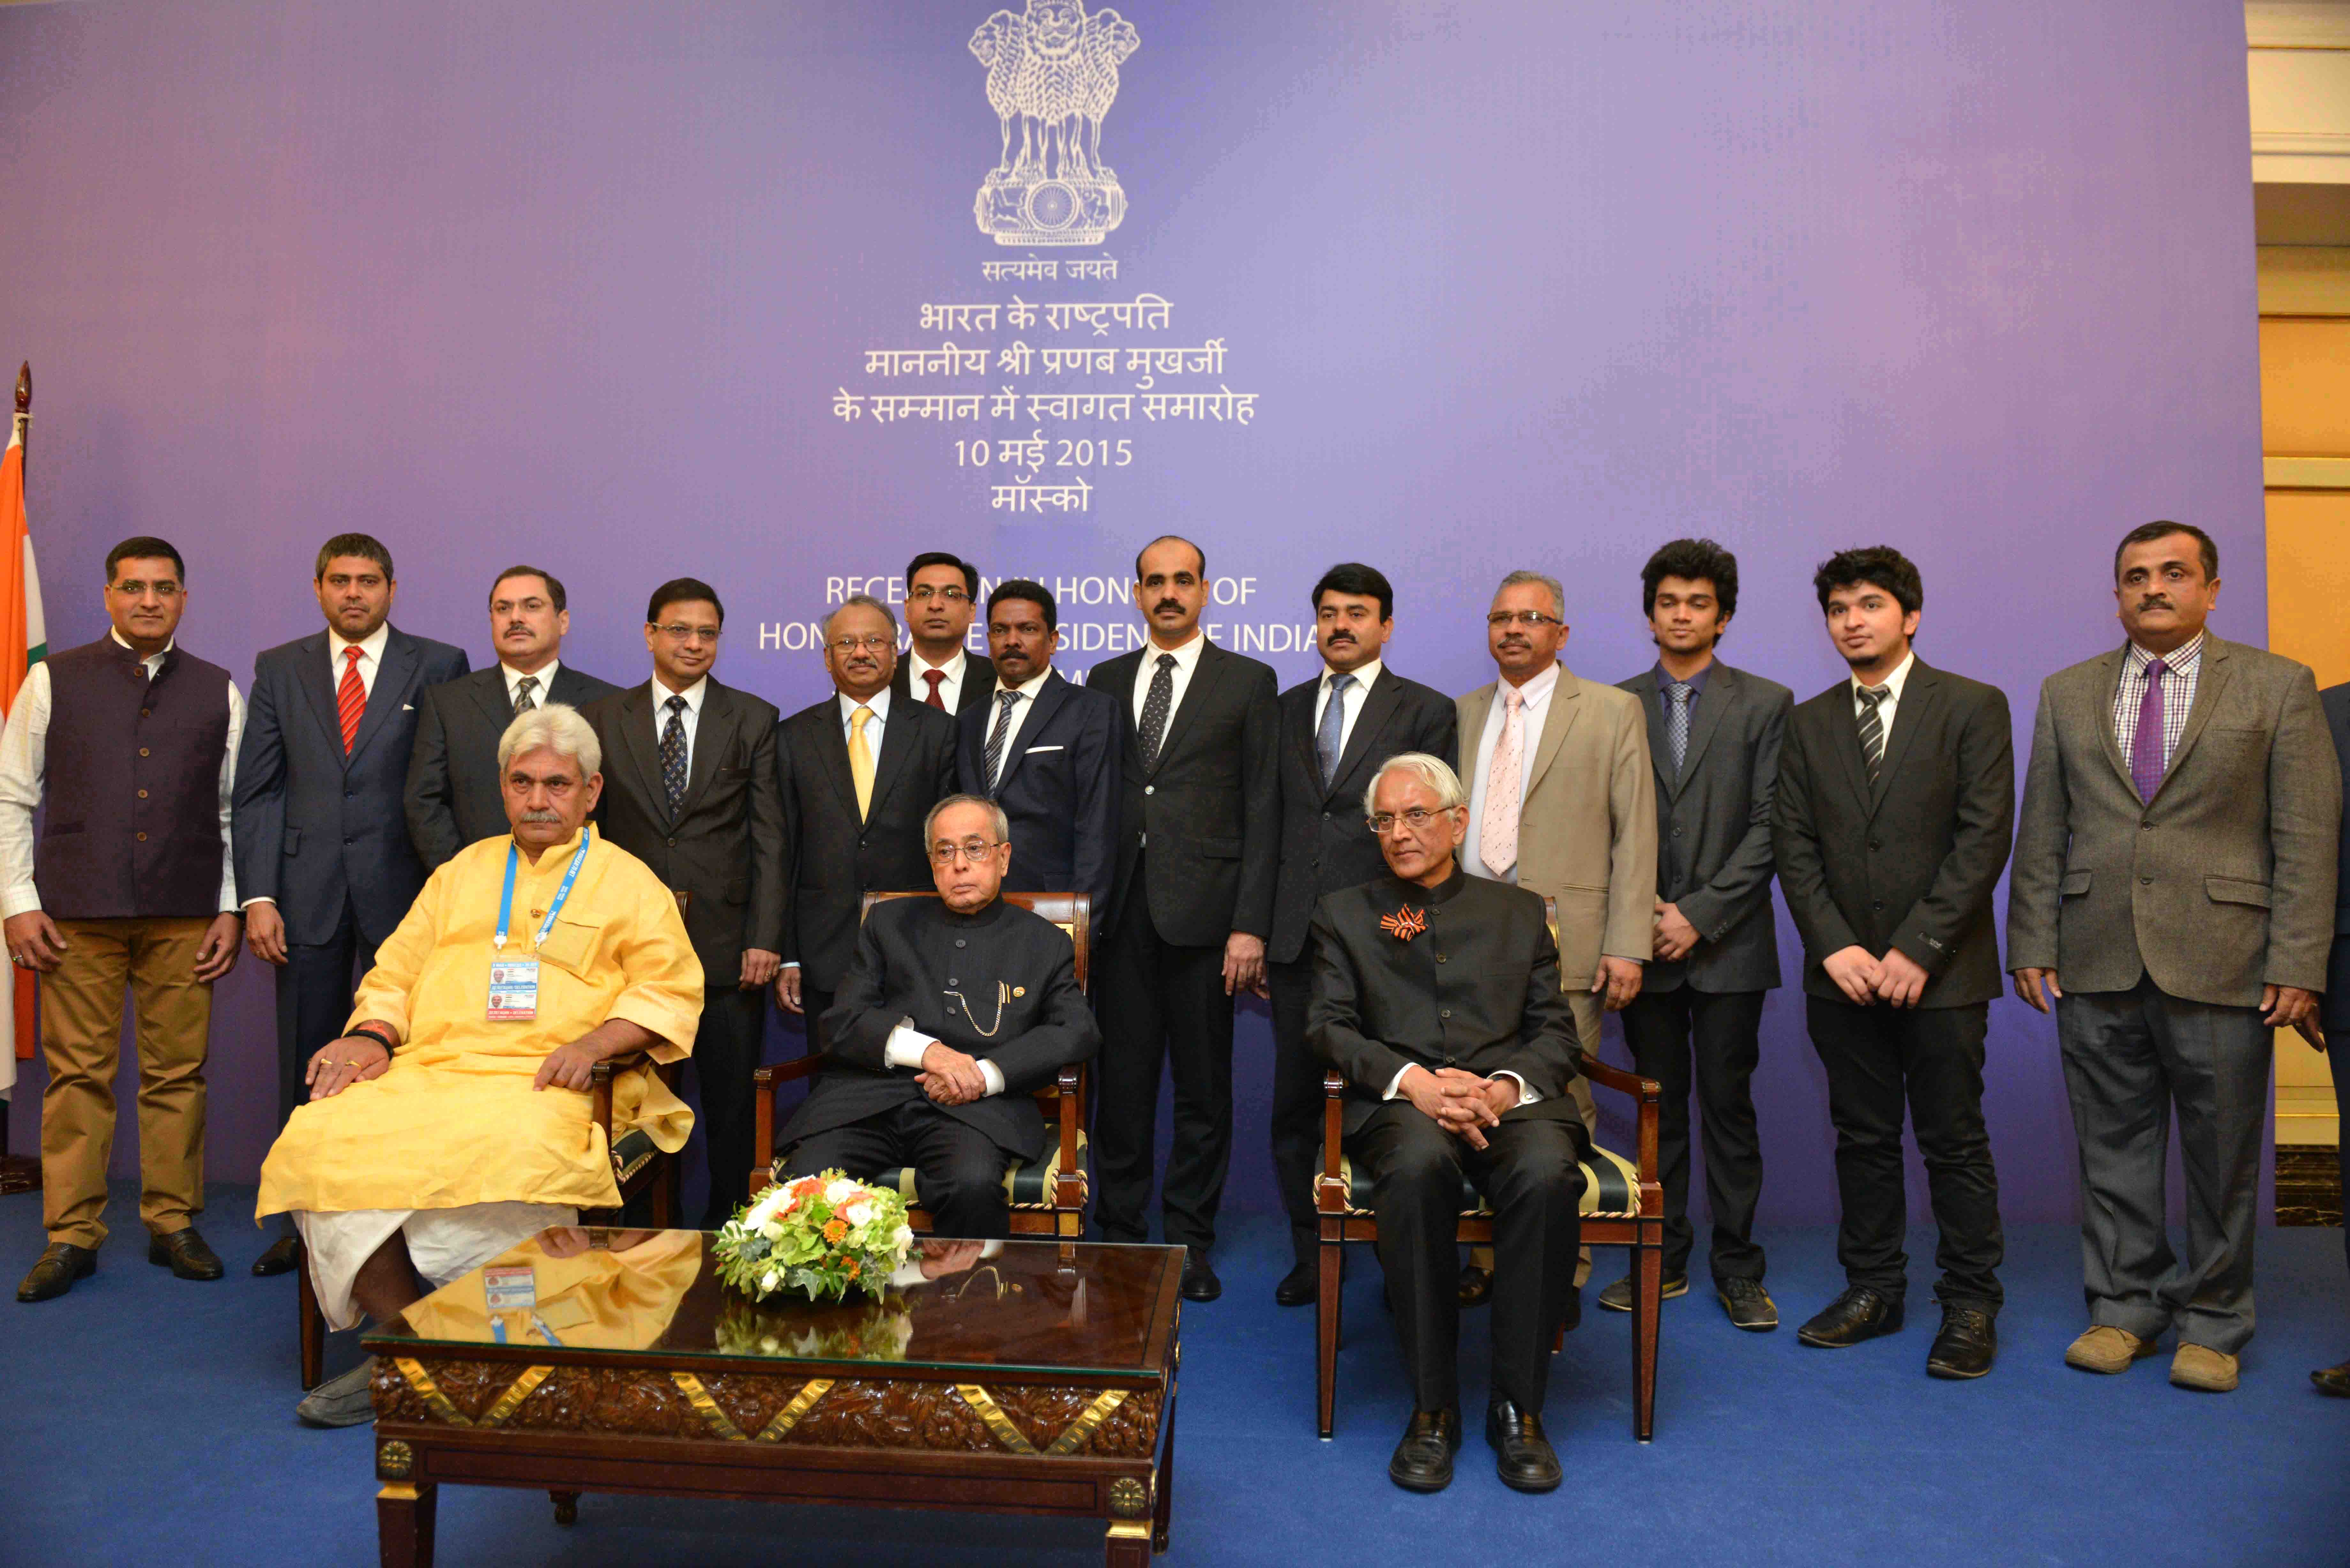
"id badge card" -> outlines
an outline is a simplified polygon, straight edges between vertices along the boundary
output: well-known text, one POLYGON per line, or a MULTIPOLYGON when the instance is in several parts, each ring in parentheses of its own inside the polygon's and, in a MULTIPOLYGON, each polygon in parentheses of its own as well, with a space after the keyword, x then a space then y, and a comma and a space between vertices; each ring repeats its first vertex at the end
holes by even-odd
POLYGON ((539 964, 536 957, 509 960, 494 960, 491 966, 487 1013, 488 1022, 531 1022, 536 1020, 538 996, 539 964))

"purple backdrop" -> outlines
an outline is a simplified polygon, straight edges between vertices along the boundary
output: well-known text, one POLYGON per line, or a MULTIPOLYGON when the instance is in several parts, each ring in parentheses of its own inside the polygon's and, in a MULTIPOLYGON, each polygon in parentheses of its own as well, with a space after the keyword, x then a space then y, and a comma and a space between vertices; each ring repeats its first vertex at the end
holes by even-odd
MULTIPOLYGON (((637 607, 653 581, 688 572, 719 583, 733 612, 720 674, 793 710, 826 690, 806 628, 856 578, 888 577, 926 546, 1063 585, 1074 669, 1132 642, 1118 589, 1135 545, 1167 528, 1196 536, 1230 587, 1217 635, 1304 679, 1307 586, 1332 559, 1372 560, 1399 583, 1398 668, 1455 692, 1490 678, 1479 618, 1494 579, 1523 565, 1568 581, 1574 668, 1612 680, 1648 664, 1636 569, 1662 538, 1709 532, 1741 552, 1744 606, 1725 653, 1808 694, 1839 677, 1808 591, 1813 563, 1843 544, 1898 543, 1925 572, 1924 655, 2010 691, 2023 743, 2038 680, 2113 640, 2106 556, 2120 530, 2154 514, 2201 522, 2230 556, 2224 632, 2258 641, 2264 625, 2242 20, 2235 0, 1645 4, 1280 5, 1127 0, 1136 35, 1099 144, 1129 207, 1098 245, 1003 247, 974 225, 972 198, 999 152, 987 71, 966 47, 986 0, 901 4, 85 4, 0 9, 0 357, 33 358, 39 381, 30 495, 57 647, 99 634, 99 557, 116 537, 159 531, 190 556, 189 646, 232 667, 318 624, 305 573, 326 534, 369 529, 401 563, 398 623, 487 655, 483 591, 508 560, 543 560, 569 579, 576 662, 615 680, 642 675, 637 607), (985 351, 949 378, 878 374, 868 351, 941 348, 985 351), (1132 347, 1199 350, 1154 387, 1216 397, 1148 411, 1132 347), (1011 306, 1165 300, 1099 332, 1062 312, 1015 325, 1011 306), (1114 350, 1114 369, 1003 369, 1014 345, 1114 350), (1125 420, 1029 400, 1055 390, 1132 394, 1125 420), (922 305, 995 304, 1003 318, 924 329, 922 305), (1002 441, 1045 436, 1041 472, 1003 467, 1002 441), (1058 279, 985 277, 988 262, 1055 260, 1058 279), (1043 514, 997 504, 1024 479, 1049 487, 1043 514), (1116 280, 1066 273, 1110 258, 1116 280)), ((1989 1111, 2011 1219, 2073 1214, 2071 1137, 2050 1028, 2010 1001, 1993 1011, 1989 1111)), ((1771 1222, 1834 1213, 1823 1084, 1789 992, 1777 996, 1759 1079, 1771 1222)), ((222 990, 212 1078, 213 1174, 249 1179, 270 1135, 270 983, 250 960, 222 990)), ((1269 1029, 1245 1019, 1235 1202, 1271 1204, 1263 1135, 1269 1029)), ((11 1125, 30 1144, 39 1067, 29 1064, 11 1125)))

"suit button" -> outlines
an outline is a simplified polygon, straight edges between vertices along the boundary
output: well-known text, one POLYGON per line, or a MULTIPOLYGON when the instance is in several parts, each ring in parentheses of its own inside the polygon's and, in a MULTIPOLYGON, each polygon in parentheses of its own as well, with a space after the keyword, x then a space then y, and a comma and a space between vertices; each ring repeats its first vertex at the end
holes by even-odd
POLYGON ((146 757, 150 755, 150 748, 140 747, 138 754, 142 757, 146 757))
POLYGON ((136 833, 136 839, 140 842, 145 842, 149 836, 144 831, 136 833))
POLYGON ((1671 836, 1678 838, 1683 836, 1683 830, 1678 826, 1672 829, 1671 836))
POLYGON ((1867 847, 1873 851, 1881 849, 1882 846, 1879 840, 1873 838, 1868 841, 1867 847))
POLYGON ((1155 786, 1147 784, 1143 793, 1148 796, 1155 794, 1155 786))
POLYGON ((954 944, 958 950, 965 948, 967 944, 965 939, 956 939, 954 944))
MULTIPOLYGON (((1452 1016, 1451 1009, 1444 1009, 1440 1012, 1440 1018, 1448 1020, 1452 1016)), ((1448 1066, 1450 1064, 1450 1059, 1448 1058, 1448 1066)))
POLYGON ((2150 877, 2141 877, 2139 879, 2141 886, 2152 886, 2154 879, 2150 877))
POLYGON ((143 717, 151 716, 151 708, 141 708, 140 716, 143 717))
POLYGON ((2142 831, 2150 832, 2154 830, 2154 825, 2150 822, 2142 822, 2141 826, 2142 831))
POLYGON ((1872 908, 1877 910, 1882 910, 1884 904, 1883 899, 1872 900, 1872 908))
POLYGON ((145 799, 149 797, 149 792, 144 789, 140 789, 136 792, 139 799, 145 799))
POLYGON ((1331 820, 1332 814, 1326 811, 1322 814, 1322 820, 1326 821, 1331 820))
POLYGON ((673 836, 665 840, 666 846, 674 848, 678 842, 673 836))
POLYGON ((1447 956, 1440 953, 1436 955, 1435 961, 1440 964, 1447 961, 1447 956))

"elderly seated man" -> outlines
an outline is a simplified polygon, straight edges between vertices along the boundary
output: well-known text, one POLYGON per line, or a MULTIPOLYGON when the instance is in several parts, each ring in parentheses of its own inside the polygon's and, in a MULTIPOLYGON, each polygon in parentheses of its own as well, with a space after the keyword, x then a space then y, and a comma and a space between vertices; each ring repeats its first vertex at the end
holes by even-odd
MULTIPOLYGON (((577 1210, 619 1203, 605 1141, 592 1122, 590 1084, 596 1064, 639 1051, 658 1064, 682 1059, 694 1040, 704 982, 672 894, 641 861, 599 838, 588 823, 601 789, 599 741, 574 709, 552 702, 515 718, 498 745, 501 785, 512 835, 470 845, 432 875, 363 980, 347 1031, 308 1063, 309 1102, 297 1108, 264 1163, 257 1216, 288 1212, 303 1236, 317 1299, 331 1327, 353 1327, 361 1312, 380 1322, 545 1227, 575 1223, 577 1210)), ((614 1133, 639 1126, 666 1151, 683 1147, 692 1116, 648 1066, 614 1077, 614 1133)), ((352 1425, 370 1418, 366 1364, 306 1397, 297 1412, 314 1426, 352 1425)))
POLYGON ((1449 1484, 1461 1436, 1456 1362, 1460 1307, 1456 1241, 1464 1176, 1485 1196, 1495 1214, 1492 1370, 1485 1431, 1503 1482, 1523 1492, 1558 1487, 1562 1470, 1541 1424, 1550 1352, 1574 1285, 1586 1135, 1567 1087, 1578 1075, 1577 1037, 1541 897, 1514 886, 1463 874, 1456 857, 1467 827, 1467 794, 1453 770, 1433 755, 1403 753, 1384 763, 1365 796, 1365 810, 1391 876, 1324 897, 1312 919, 1316 961, 1306 1037, 1348 1080, 1342 1116, 1347 1151, 1371 1176, 1380 1259, 1414 1394, 1415 1410, 1389 1464, 1391 1480, 1409 1490, 1436 1491, 1449 1484))
POLYGON ((787 1178, 838 1168, 866 1180, 890 1168, 914 1167, 920 1197, 940 1237, 1001 1239, 1010 1232, 1005 1169, 1040 1158, 1048 1132, 1030 1092, 1098 1049, 1099 1031, 1076 978, 1073 943, 1057 926, 998 898, 1012 852, 1005 815, 993 801, 953 794, 931 807, 922 828, 939 899, 908 898, 880 902, 865 919, 849 968, 819 1031, 829 1044, 806 1097, 781 1133, 787 1178))

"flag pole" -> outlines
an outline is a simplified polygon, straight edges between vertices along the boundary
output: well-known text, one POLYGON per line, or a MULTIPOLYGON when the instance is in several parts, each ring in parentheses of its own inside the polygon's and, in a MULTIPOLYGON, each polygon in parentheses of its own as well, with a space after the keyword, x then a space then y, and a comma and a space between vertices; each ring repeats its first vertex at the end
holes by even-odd
MULTIPOLYGON (((41 1184, 38 1160, 10 1154, 8 1127, 14 1098, 0 1101, 0 1194, 38 1189, 41 1184)), ((20 447, 20 473, 28 472, 33 381, 28 359, 22 363, 15 389, 14 435, 20 447)), ((10 999, 19 1034, 35 1028, 36 982, 28 971, 13 972, 10 999)))

